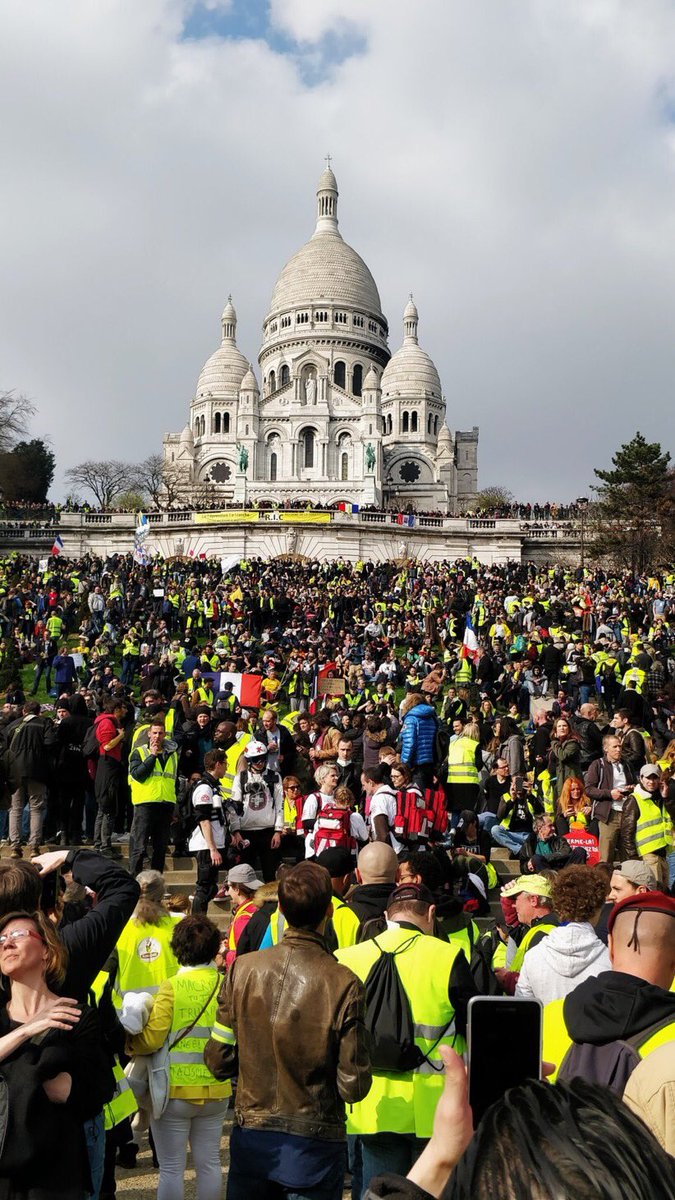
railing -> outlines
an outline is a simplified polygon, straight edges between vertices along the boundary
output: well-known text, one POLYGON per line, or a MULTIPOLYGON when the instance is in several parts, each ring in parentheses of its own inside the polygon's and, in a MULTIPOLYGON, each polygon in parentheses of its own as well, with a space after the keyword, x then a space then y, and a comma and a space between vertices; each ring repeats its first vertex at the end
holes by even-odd
POLYGON ((375 523, 382 524, 386 522, 387 514, 383 512, 363 512, 351 515, 355 515, 363 521, 369 523, 375 523))
POLYGON ((467 529, 496 529, 496 519, 471 518, 467 520, 467 529))
POLYGON ((420 527, 437 528, 443 528, 444 524, 444 518, 440 517, 419 517, 417 522, 420 527))
POLYGON ((165 515, 169 523, 185 523, 193 520, 193 514, 189 511, 183 511, 179 512, 170 512, 165 515))
POLYGON ((112 514, 104 513, 84 513, 84 524, 95 524, 100 525, 112 523, 112 514))

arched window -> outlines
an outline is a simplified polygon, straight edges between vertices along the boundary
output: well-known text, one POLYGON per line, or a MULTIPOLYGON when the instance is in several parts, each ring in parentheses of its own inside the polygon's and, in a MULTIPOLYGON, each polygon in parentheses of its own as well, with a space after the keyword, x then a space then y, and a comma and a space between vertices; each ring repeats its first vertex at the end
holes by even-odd
POLYGON ((344 389, 346 384, 346 369, 344 361, 337 361, 334 366, 334 383, 338 386, 344 389))
POLYGON ((270 469, 269 471, 270 481, 276 482, 277 478, 277 456, 276 452, 272 452, 270 456, 270 469))
POLYGON ((433 418, 431 414, 428 416, 427 427, 427 433, 430 434, 432 433, 432 426, 433 418))
POLYGON ((409 430, 409 414, 407 410, 402 413, 402 432, 406 434, 409 430))
POLYGON ((347 481, 349 477, 349 454, 345 452, 341 454, 340 475, 342 481, 347 481))
POLYGON ((218 435, 221 431, 221 413, 215 413, 214 418, 214 433, 218 435))
POLYGON ((303 465, 306 468, 314 468, 315 439, 314 430, 306 429, 301 434, 302 455, 303 465))
POLYGON ((413 411, 411 415, 411 424, 410 426, 411 432, 418 432, 418 416, 417 412, 413 411))
POLYGON ((271 370, 269 374, 269 392, 272 393, 276 390, 276 375, 274 370, 271 370))
POLYGON ((438 430, 439 418, 437 415, 434 419, 434 435, 438 435, 438 430))
POLYGON ((288 385, 290 381, 290 370, 287 364, 283 364, 281 368, 280 373, 280 387, 288 385))
POLYGON ((361 396, 362 392, 363 374, 363 368, 360 364, 356 364, 353 369, 352 374, 352 394, 355 396, 361 396))
POLYGON ((222 417, 222 433, 230 433, 230 414, 227 412, 225 412, 222 417))

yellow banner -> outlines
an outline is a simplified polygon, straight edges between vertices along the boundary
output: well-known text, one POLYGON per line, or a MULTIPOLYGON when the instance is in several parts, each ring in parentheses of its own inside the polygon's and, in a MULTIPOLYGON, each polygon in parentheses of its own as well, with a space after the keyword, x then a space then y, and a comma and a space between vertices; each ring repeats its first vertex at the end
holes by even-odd
POLYGON ((325 512, 320 512, 309 511, 305 512, 279 512, 279 518, 282 523, 309 523, 313 524, 320 523, 330 523, 331 519, 331 513, 325 512))
POLYGON ((201 512, 194 514, 194 520, 196 524, 209 524, 236 523, 258 521, 260 518, 260 513, 256 510, 223 510, 225 511, 201 512))

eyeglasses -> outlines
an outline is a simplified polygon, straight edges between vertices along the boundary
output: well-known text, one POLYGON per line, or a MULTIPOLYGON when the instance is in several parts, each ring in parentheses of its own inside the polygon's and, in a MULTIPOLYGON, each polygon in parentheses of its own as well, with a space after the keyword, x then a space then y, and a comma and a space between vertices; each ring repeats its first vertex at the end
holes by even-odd
POLYGON ((23 929, 6 933, 0 934, 0 949, 9 943, 13 943, 29 937, 44 943, 44 939, 35 930, 23 929))
POLYGON ((290 792, 291 791, 299 791, 301 790, 299 786, 297 785, 288 785, 286 790, 290 792))

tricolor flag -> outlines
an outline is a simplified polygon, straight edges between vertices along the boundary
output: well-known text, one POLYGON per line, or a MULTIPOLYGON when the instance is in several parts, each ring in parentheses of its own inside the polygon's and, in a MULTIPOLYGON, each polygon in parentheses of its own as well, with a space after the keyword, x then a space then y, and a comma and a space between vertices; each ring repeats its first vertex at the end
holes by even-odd
POLYGON ((260 708, 261 697, 262 676, 247 673, 211 672, 203 671, 204 677, 214 678, 214 693, 223 691, 226 683, 231 682, 233 686, 233 692, 243 708, 260 708))
POLYGON ((466 623, 461 654, 462 657, 471 659, 474 663, 476 662, 479 648, 478 640, 475 633, 471 616, 468 612, 466 616, 466 623))
POLYGON ((400 525, 405 525, 411 528, 413 528, 415 524, 415 514, 409 514, 399 513, 397 517, 397 523, 400 525))
POLYGON ((64 543, 60 535, 57 535, 54 541, 53 547, 51 552, 52 556, 57 557, 61 554, 64 548, 64 543))
POLYGON ((339 511, 347 513, 359 513, 360 509, 360 505, 349 502, 340 502, 338 506, 339 511))

